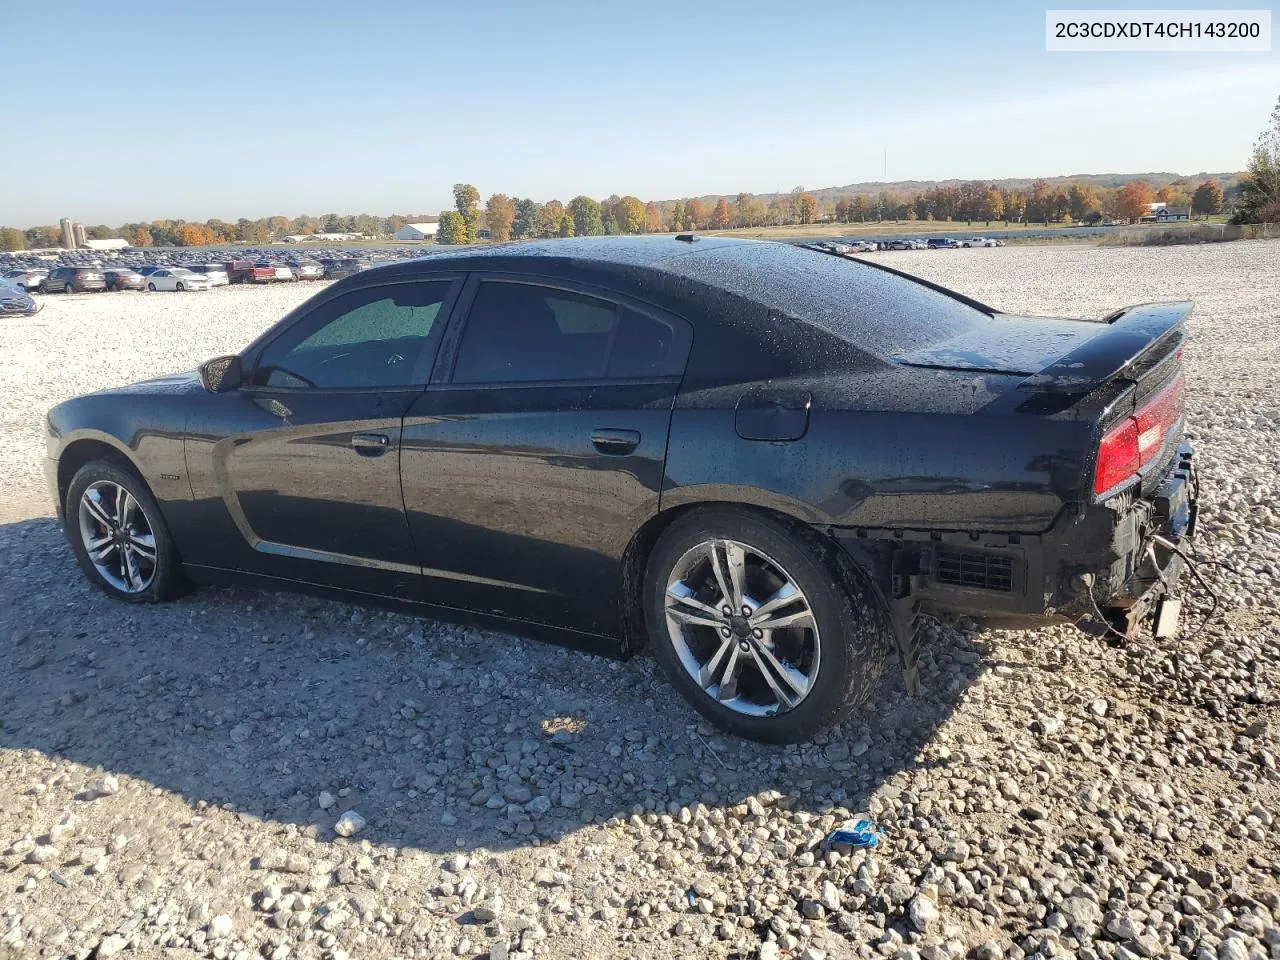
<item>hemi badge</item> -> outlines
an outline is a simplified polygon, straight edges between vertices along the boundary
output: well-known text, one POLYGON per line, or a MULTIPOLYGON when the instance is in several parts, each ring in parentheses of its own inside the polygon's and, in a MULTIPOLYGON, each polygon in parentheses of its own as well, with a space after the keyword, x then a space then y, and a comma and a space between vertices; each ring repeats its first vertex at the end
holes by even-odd
POLYGON ((166 480, 178 480, 180 476, 173 474, 161 473, 161 479, 166 480))

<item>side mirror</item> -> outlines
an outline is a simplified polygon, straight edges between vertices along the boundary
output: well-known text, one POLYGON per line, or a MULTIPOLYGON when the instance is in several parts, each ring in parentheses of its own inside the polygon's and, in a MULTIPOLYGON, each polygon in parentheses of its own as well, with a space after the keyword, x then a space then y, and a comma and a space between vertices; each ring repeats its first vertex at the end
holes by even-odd
POLYGON ((201 382, 205 389, 211 393, 229 392, 240 388, 243 381, 242 365, 238 355, 230 355, 211 359, 200 366, 199 371, 201 382))

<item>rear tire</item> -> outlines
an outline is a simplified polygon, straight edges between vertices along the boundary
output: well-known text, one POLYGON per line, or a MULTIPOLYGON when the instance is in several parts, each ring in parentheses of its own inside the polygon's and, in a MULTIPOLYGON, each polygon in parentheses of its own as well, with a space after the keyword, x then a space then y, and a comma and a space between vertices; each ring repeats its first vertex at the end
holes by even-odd
POLYGON ((679 518, 660 536, 647 561, 643 589, 646 626, 655 656, 678 691, 703 715, 733 735, 768 743, 794 743, 807 740, 865 702, 882 676, 894 643, 889 618, 873 587, 837 552, 839 548, 801 526, 733 507, 706 507, 679 518), (722 584, 738 597, 726 597, 722 584))
POLYGON ((186 288, 182 282, 178 282, 176 285, 176 290, 179 292, 183 292, 186 288))
POLYGON ((176 550, 158 505, 143 479, 133 470, 113 460, 91 460, 76 473, 68 487, 64 509, 66 532, 79 563, 88 580, 113 599, 134 603, 157 603, 173 598, 184 584, 176 550), (96 547, 95 557, 90 557, 90 549, 96 547))

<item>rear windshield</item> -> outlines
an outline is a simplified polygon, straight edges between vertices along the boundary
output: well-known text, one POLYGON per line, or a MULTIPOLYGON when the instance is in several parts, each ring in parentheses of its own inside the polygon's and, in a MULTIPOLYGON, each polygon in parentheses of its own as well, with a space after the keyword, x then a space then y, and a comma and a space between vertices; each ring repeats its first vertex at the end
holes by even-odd
POLYGON ((753 300, 780 314, 800 319, 880 358, 948 339, 989 321, 989 315, 912 280, 855 261, 786 244, 717 247, 664 261, 664 268, 753 300))

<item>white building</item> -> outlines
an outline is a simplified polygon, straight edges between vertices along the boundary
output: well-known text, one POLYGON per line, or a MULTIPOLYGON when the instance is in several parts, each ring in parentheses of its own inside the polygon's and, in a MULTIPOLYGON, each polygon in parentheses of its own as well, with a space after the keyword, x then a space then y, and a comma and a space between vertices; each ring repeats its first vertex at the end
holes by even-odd
POLYGON ((439 228, 438 222, 430 222, 428 223, 417 223, 405 224, 395 235, 395 239, 407 241, 419 241, 428 239, 436 236, 439 228))
POLYGON ((89 249, 99 251, 117 250, 126 248, 130 245, 126 239, 120 238, 109 238, 105 239, 87 239, 85 245, 89 249))

